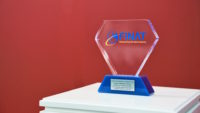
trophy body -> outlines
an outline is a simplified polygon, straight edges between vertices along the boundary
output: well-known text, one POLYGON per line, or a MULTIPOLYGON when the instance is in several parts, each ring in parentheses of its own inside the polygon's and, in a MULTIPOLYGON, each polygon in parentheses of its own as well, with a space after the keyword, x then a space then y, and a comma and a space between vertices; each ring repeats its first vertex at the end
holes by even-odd
POLYGON ((157 43, 159 38, 150 20, 144 19, 136 19, 134 20, 105 20, 103 24, 99 30, 96 35, 95 40, 102 54, 112 73, 113 74, 106 75, 98 90, 101 93, 113 93, 122 94, 139 95, 150 96, 154 91, 147 77, 148 76, 140 76, 140 73, 152 51, 157 43))

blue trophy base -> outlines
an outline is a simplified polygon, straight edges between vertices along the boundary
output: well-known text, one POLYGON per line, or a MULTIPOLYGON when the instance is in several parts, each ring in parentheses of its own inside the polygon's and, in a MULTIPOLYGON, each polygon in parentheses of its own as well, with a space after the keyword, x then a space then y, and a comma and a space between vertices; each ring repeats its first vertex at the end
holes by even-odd
POLYGON ((103 93, 111 93, 122 94, 135 95, 150 96, 154 91, 147 77, 145 76, 141 76, 123 75, 106 75, 100 86, 98 90, 98 92, 103 93))

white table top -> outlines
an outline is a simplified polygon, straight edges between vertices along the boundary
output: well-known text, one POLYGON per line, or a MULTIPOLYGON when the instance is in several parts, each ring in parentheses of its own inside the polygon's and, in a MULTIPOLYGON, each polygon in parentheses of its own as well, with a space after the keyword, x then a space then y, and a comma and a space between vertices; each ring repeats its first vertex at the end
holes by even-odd
POLYGON ((91 85, 90 85, 80 88, 52 96, 47 97, 42 99, 40 102, 40 106, 43 106, 47 108, 55 108, 60 109, 58 108, 67 109, 77 109, 82 110, 97 111, 104 112, 125 113, 132 113, 133 111, 137 113, 142 113, 146 112, 151 113, 180 113, 185 112, 192 108, 195 104, 199 103, 200 97, 200 90, 194 89, 175 88, 167 87, 156 87, 158 86, 153 87, 155 91, 154 95, 148 96, 126 95, 116 94, 98 93, 97 91, 99 87, 100 83, 96 83, 91 85))

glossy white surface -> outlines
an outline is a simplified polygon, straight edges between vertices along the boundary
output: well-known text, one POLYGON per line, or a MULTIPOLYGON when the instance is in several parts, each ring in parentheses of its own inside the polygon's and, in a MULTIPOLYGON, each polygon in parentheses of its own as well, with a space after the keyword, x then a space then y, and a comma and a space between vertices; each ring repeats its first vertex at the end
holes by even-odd
POLYGON ((139 113, 183 113, 188 112, 196 105, 198 105, 197 108, 200 108, 198 104, 200 99, 200 90, 194 89, 175 88, 165 87, 159 87, 155 86, 154 88, 155 92, 153 95, 149 96, 124 95, 118 94, 112 94, 98 93, 97 90, 100 84, 99 83, 95 83, 95 84, 90 85, 80 88, 52 96, 47 97, 42 99, 40 102, 40 106, 44 106, 45 110, 40 113, 110 113, 108 112, 115 113, 134 113, 132 112, 139 113))

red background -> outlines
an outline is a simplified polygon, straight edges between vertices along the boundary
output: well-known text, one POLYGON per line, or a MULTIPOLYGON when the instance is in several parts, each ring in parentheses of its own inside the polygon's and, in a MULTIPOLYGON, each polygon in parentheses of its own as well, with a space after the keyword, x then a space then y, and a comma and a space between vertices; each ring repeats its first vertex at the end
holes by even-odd
POLYGON ((102 80, 104 75, 110 72, 101 54, 94 41, 94 37, 103 20, 106 19, 125 19, 146 18, 151 20, 160 37, 158 44, 153 52, 144 68, 143 72, 148 73, 150 79, 153 85, 180 87, 193 88, 200 88, 200 43, 200 0, 170 0, 166 1, 160 0, 142 0, 138 1, 132 0, 85 0, 0 0, 0 113, 37 113, 41 109, 38 105, 39 100, 46 96, 54 94, 93 83, 102 80))

